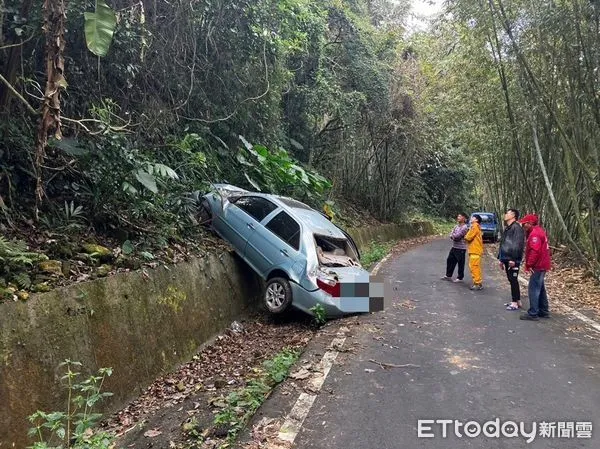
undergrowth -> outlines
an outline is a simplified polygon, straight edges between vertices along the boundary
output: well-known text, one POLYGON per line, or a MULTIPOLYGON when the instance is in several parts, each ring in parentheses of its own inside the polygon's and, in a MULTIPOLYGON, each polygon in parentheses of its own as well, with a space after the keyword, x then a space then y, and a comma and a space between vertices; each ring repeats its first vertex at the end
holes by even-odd
POLYGON ((0 300, 5 299, 10 299, 15 293, 17 288, 24 289, 29 289, 32 285, 32 280, 30 274, 26 272, 35 266, 33 265, 49 259, 43 254, 29 251, 26 243, 17 239, 10 241, 0 235, 0 300))
POLYGON ((68 391, 68 399, 66 405, 66 410, 49 412, 37 411, 28 417, 33 427, 29 431, 29 436, 37 441, 28 449, 108 449, 113 447, 114 437, 104 431, 93 430, 103 416, 94 412, 95 405, 113 394, 101 390, 107 377, 112 375, 112 368, 101 368, 96 375, 92 375, 80 382, 81 373, 75 370, 81 369, 82 363, 66 360, 59 366, 65 368, 66 372, 62 379, 66 384, 68 391))
POLYGON ((327 320, 326 316, 326 312, 324 308, 321 304, 316 304, 316 305, 309 309, 314 315, 313 319, 315 324, 318 326, 324 325, 327 320))
POLYGON ((228 430, 227 440, 221 447, 223 449, 231 446, 239 433, 245 426, 260 406, 266 399, 273 388, 287 377, 290 369, 298 359, 300 354, 298 350, 286 348, 271 359, 264 362, 261 369, 256 370, 256 376, 248 381, 245 387, 229 394, 225 400, 226 405, 216 416, 214 420, 214 426, 226 426, 228 430))
POLYGON ((434 235, 445 235, 450 233, 456 224, 455 220, 433 216, 434 215, 420 214, 416 214, 411 216, 411 220, 416 221, 427 221, 432 223, 434 228, 434 235))
POLYGON ((384 258, 391 250, 396 242, 373 242, 362 252, 361 262, 365 269, 369 269, 376 263, 384 258))

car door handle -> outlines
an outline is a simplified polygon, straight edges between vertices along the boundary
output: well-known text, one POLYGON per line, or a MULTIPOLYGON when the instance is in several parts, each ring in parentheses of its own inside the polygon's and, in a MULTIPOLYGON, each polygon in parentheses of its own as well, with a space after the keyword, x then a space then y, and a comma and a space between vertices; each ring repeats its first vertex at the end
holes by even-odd
POLYGON ((288 251, 284 249, 281 249, 280 251, 284 256, 289 257, 288 251))
POLYGON ((255 228, 254 224, 250 223, 247 223, 248 228, 254 230, 255 228))

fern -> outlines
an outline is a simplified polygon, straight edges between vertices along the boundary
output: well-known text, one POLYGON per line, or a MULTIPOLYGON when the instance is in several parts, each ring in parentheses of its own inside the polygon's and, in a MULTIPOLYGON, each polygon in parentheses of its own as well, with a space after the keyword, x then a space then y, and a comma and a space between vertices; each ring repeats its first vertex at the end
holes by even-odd
POLYGON ((25 272, 21 272, 14 275, 13 276, 13 281, 22 289, 28 289, 31 287, 32 283, 30 276, 26 273, 25 272))
POLYGON ((12 241, 7 240, 4 236, 0 236, 0 261, 7 266, 20 269, 31 267, 37 262, 47 260, 47 256, 43 254, 29 251, 26 243, 16 239, 12 241))

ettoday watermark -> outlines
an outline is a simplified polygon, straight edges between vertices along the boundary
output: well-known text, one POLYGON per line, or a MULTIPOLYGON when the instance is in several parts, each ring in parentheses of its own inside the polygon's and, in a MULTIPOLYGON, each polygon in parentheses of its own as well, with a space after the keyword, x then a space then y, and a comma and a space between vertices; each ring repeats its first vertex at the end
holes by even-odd
POLYGON ((537 438, 571 438, 592 439, 592 422, 549 422, 545 421, 539 422, 534 421, 530 423, 511 421, 502 421, 497 418, 483 423, 475 421, 462 422, 458 420, 452 419, 418 420, 417 434, 418 438, 447 438, 452 434, 458 438, 475 438, 479 437, 496 438, 523 438, 528 444, 533 442, 537 438))

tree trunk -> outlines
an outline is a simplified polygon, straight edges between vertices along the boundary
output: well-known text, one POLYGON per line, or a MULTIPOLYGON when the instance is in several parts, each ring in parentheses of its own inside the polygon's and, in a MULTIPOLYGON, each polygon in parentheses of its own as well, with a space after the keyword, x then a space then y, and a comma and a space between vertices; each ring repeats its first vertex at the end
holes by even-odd
MULTIPOLYGON (((4 76, 10 85, 15 86, 19 57, 22 51, 21 46, 15 46, 6 50, 7 56, 4 76)), ((0 111, 8 113, 9 109, 10 100, 12 97, 12 93, 6 85, 0 84, 0 111)), ((24 0, 20 10, 21 17, 28 18, 33 0, 24 0)), ((8 42, 4 44, 14 44, 18 42, 8 42)))
POLYGON ((39 207, 44 195, 42 169, 48 138, 51 134, 57 139, 62 139, 60 115, 61 111, 60 94, 66 87, 66 81, 64 75, 64 59, 65 37, 64 39, 66 13, 65 0, 44 0, 43 8, 44 22, 43 28, 46 39, 45 53, 46 57, 46 75, 47 79, 41 111, 42 115, 39 125, 35 148, 34 168, 36 176, 36 195, 35 218, 39 220, 39 207))
POLYGON ((535 150, 545 183, 551 203, 558 219, 561 227, 565 233, 566 238, 568 239, 572 246, 580 256, 587 260, 579 247, 572 237, 564 220, 554 195, 551 183, 550 183, 539 145, 536 127, 534 122, 532 119, 531 125, 535 150))

